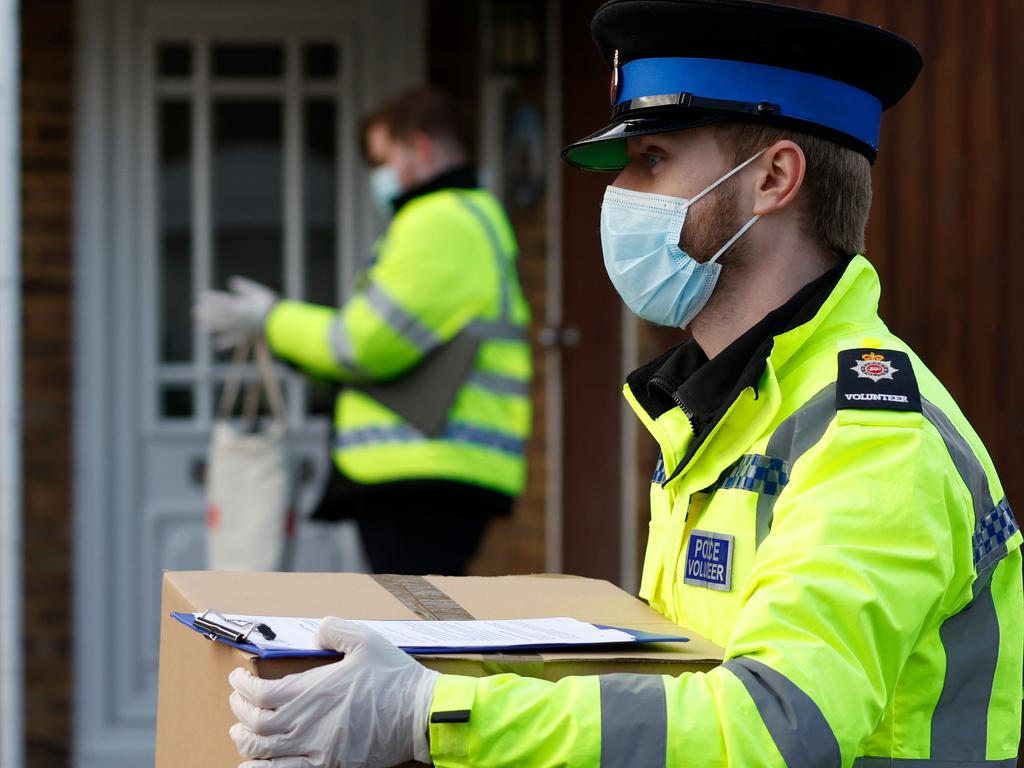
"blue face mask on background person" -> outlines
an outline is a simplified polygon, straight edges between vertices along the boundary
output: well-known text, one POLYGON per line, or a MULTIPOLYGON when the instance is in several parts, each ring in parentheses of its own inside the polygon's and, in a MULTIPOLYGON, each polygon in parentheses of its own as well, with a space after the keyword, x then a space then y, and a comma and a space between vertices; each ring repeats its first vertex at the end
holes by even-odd
POLYGON ((374 206, 380 214, 386 218, 393 214, 393 202, 403 193, 398 172, 392 165, 384 164, 372 169, 369 174, 370 195, 374 206))
POLYGON ((687 212, 692 205, 763 154, 763 149, 690 199, 628 190, 613 186, 607 188, 602 205, 601 220, 602 247, 606 269, 613 285, 631 311, 638 316, 658 325, 685 328, 707 303, 722 271, 717 259, 760 218, 755 215, 706 262, 700 264, 680 248, 679 243, 687 212))

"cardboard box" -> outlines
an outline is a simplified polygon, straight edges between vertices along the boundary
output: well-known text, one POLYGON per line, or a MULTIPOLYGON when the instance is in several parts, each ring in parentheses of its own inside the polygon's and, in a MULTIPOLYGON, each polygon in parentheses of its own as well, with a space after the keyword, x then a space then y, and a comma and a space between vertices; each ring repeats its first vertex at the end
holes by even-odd
POLYGON ((445 619, 456 618, 501 619, 570 616, 581 620, 691 638, 689 643, 648 645, 591 652, 566 651, 541 653, 433 655, 416 656, 423 664, 440 672, 478 676, 508 672, 555 681, 565 676, 622 672, 677 675, 684 672, 708 670, 722 661, 722 649, 665 619, 636 598, 605 581, 558 575, 490 577, 378 577, 358 574, 244 573, 224 572, 167 572, 163 583, 156 768, 177 768, 184 765, 206 768, 236 768, 241 761, 227 732, 235 720, 228 704, 230 689, 226 676, 239 665, 262 677, 274 679, 329 662, 323 659, 262 659, 219 643, 209 642, 169 617, 171 611, 199 611, 210 608, 227 613, 317 617, 332 615, 356 619, 445 619))

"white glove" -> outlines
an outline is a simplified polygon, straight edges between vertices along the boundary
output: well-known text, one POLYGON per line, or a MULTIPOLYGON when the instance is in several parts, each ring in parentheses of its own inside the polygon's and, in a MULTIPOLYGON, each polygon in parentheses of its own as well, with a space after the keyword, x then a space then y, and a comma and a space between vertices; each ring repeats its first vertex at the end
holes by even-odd
POLYGON ((438 673, 427 669, 378 634, 359 624, 335 618, 324 619, 315 638, 319 645, 346 654, 341 661, 277 680, 261 679, 238 667, 228 677, 234 691, 228 701, 239 722, 231 727, 230 734, 242 756, 250 759, 239 768, 387 768, 411 760, 431 763, 427 730, 427 723, 438 673))
POLYGON ((246 342, 258 334, 262 329, 266 316, 278 299, 277 294, 266 286, 243 277, 235 276, 228 280, 229 291, 204 290, 193 308, 193 316, 203 329, 214 334, 214 343, 217 349, 227 349, 246 342))

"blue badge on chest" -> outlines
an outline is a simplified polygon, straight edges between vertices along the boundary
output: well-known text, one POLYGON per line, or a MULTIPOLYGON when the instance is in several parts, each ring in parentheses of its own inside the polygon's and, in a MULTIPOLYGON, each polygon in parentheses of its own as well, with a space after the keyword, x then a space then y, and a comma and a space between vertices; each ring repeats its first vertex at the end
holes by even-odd
POLYGON ((685 566, 684 583, 720 591, 731 591, 731 574, 734 539, 733 535, 698 530, 693 530, 690 535, 685 566))

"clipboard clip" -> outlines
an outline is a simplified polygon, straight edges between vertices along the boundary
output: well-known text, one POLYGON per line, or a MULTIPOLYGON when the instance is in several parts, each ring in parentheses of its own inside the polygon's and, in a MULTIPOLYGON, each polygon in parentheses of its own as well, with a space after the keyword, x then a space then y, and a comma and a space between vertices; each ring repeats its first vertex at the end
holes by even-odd
POLYGON ((196 628, 200 629, 207 638, 211 640, 222 639, 239 644, 251 642, 249 638, 253 632, 257 632, 268 641, 276 638, 276 634, 266 623, 256 622, 244 622, 231 619, 212 609, 207 609, 194 618, 194 623, 196 628))

